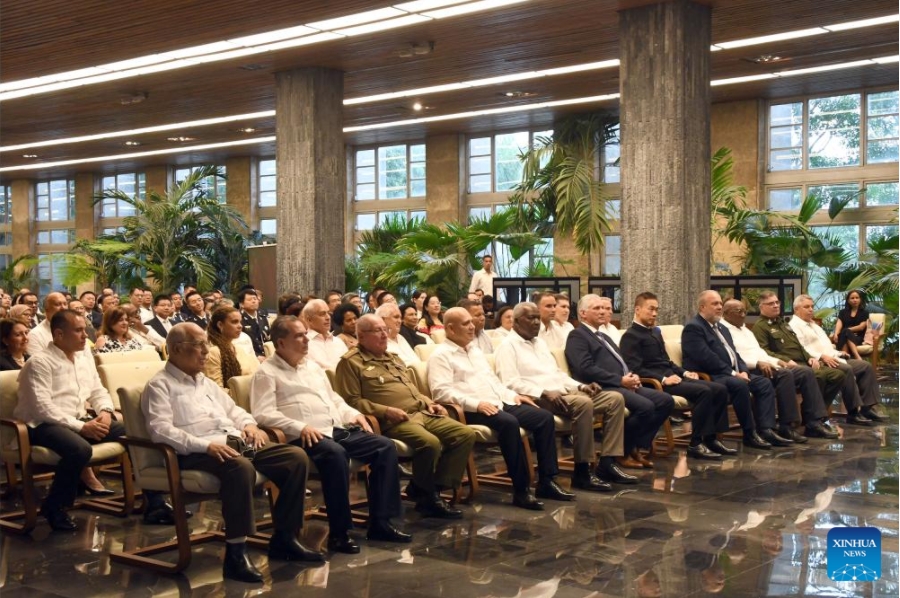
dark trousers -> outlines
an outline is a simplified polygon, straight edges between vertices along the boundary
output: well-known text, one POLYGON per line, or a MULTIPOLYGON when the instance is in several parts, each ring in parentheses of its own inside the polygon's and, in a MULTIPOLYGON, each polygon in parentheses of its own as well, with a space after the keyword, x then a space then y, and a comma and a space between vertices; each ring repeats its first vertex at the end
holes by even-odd
POLYGON ((801 421, 808 425, 820 421, 828 415, 821 389, 814 370, 808 366, 798 365, 793 367, 777 370, 775 386, 778 403, 778 415, 779 423, 783 425, 801 421), (790 376, 792 383, 792 391, 782 390, 778 377, 786 374, 790 376), (799 392, 802 398, 800 412, 796 413, 796 401, 795 392, 799 392))
MULTIPOLYGON (((400 488, 397 453, 394 443, 389 438, 355 430, 348 432, 336 428, 335 439, 325 437, 312 446, 304 449, 318 471, 328 513, 329 527, 333 534, 344 534, 353 527, 349 501, 349 460, 353 458, 367 464, 370 469, 367 491, 370 515, 373 522, 384 521, 401 514, 400 488)), ((302 447, 302 440, 296 439, 291 444, 302 447)))
MULTIPOLYGON (((801 422, 800 412, 797 405, 796 396, 797 388, 795 384, 795 380, 790 370, 786 369, 778 369, 773 372, 773 376, 769 380, 774 388, 777 412, 778 425, 790 427, 790 424, 801 422)), ((765 377, 759 369, 753 369, 750 373, 765 377)))
POLYGON ((636 448, 649 449, 659 429, 668 418, 674 407, 674 401, 669 394, 646 387, 640 387, 634 390, 629 390, 622 388, 613 388, 609 389, 621 393, 625 400, 625 405, 629 412, 625 420, 624 452, 626 456, 636 448))
POLYGON ((702 439, 714 436, 718 433, 729 431, 727 411, 728 401, 728 389, 720 383, 684 378, 679 384, 664 386, 664 391, 672 395, 682 396, 690 402, 692 415, 691 421, 692 429, 691 441, 695 444, 702 439))
POLYGON ((848 359, 846 364, 840 364, 838 368, 845 373, 845 377, 841 392, 846 407, 851 413, 851 404, 857 407, 870 407, 878 404, 880 392, 876 374, 870 363, 859 359, 848 359))
POLYGON ((770 429, 775 427, 775 394, 774 387, 768 379, 762 376, 751 374, 749 382, 735 376, 727 375, 714 377, 714 381, 726 386, 735 412, 742 429, 746 433, 752 432, 758 429, 770 429), (750 398, 752 392, 754 400, 750 398))
POLYGON ((276 530, 294 532, 301 528, 303 523, 305 491, 308 473, 308 457, 303 450, 295 446, 279 444, 268 444, 257 452, 252 461, 244 457, 236 457, 222 462, 204 453, 195 453, 179 456, 180 468, 199 470, 214 474, 220 481, 220 493, 226 538, 231 539, 254 534, 256 530, 253 506, 253 494, 257 471, 264 475, 279 488, 279 496, 272 510, 273 523, 276 530))
POLYGON ((111 421, 109 433, 99 441, 87 439, 72 429, 59 424, 43 423, 34 428, 28 428, 29 439, 32 445, 46 447, 58 454, 60 458, 55 469, 53 482, 43 504, 44 510, 49 511, 73 506, 77 494, 78 484, 82 470, 88 465, 92 455, 91 445, 115 440, 126 434, 123 424, 117 421, 111 421))
POLYGON ((520 434, 520 427, 532 433, 537 454, 539 479, 549 481, 558 474, 558 469, 554 420, 551 412, 525 404, 520 405, 504 405, 501 411, 491 416, 487 416, 480 413, 466 413, 466 423, 487 426, 497 433, 501 450, 515 491, 519 492, 528 488, 529 476, 526 456, 520 434))

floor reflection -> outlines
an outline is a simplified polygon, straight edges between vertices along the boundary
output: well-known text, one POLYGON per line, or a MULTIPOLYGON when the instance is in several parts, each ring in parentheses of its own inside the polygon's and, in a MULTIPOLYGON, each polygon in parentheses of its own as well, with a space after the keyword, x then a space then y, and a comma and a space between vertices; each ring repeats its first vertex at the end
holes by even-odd
MULTIPOLYGON (((576 503, 547 503, 547 511, 536 513, 511 508, 508 493, 484 488, 475 503, 464 507, 466 519, 450 523, 422 519, 409 508, 403 525, 416 536, 412 545, 367 544, 359 531, 362 549, 359 555, 333 555, 325 567, 308 568, 292 563, 269 563, 263 551, 253 550, 251 556, 266 578, 265 585, 251 586, 221 580, 222 545, 209 544, 195 548, 191 565, 181 576, 162 576, 109 562, 109 550, 164 541, 173 535, 172 528, 144 526, 139 517, 124 519, 82 511, 73 512, 81 530, 71 534, 51 533, 43 521, 30 537, 0 535, 0 591, 6 596, 222 596, 295 595, 349 598, 466 597, 478 598, 659 597, 727 596, 744 597, 811 596, 898 596, 898 425, 867 428, 842 426, 842 438, 832 441, 811 440, 808 444, 770 453, 747 451, 717 464, 689 461, 682 450, 656 462, 656 469, 639 473, 640 485, 607 494, 579 493, 576 503), (836 526, 875 526, 883 533, 882 579, 869 583, 833 582, 826 576, 827 532, 836 526)), ((217 529, 221 526, 217 502, 194 505, 193 529, 217 529)), ((322 521, 309 521, 303 540, 311 545, 324 545, 328 526, 322 521)), ((882 385, 889 414, 898 419, 896 374, 882 385)), ((486 471, 502 465, 498 454, 479 454, 479 467, 486 471)), ((8 511, 17 507, 13 497, 0 503, 8 511)), ((321 501, 316 483, 313 501, 321 501)))

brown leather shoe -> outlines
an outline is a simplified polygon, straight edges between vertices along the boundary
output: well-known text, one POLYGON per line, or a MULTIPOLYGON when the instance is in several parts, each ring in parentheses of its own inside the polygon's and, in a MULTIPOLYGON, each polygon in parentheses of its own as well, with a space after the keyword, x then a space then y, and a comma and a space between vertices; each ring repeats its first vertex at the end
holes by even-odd
POLYGON ((648 469, 652 469, 654 466, 653 462, 649 460, 649 459, 638 450, 637 449, 629 456, 634 460, 640 463, 642 467, 648 469))
POLYGON ((616 457, 616 461, 618 465, 625 468, 634 469, 642 469, 644 468, 641 462, 634 459, 629 456, 625 457, 616 457))

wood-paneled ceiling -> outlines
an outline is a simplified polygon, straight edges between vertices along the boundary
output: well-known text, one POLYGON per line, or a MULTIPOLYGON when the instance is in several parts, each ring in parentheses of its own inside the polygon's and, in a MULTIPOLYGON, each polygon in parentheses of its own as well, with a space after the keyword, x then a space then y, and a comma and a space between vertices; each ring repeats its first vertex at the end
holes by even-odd
MULTIPOLYGON (((274 110, 274 72, 320 65, 345 71, 345 97, 349 98, 618 58, 618 11, 647 0, 532 0, 520 4, 349 38, 0 102, 0 145, 7 146, 239 114, 274 110), (413 43, 435 45, 432 54, 403 58, 399 52, 413 43), (122 98, 147 94, 141 103, 123 104, 122 98)), ((0 82, 6 83, 284 28, 387 6, 389 1, 340 0, 320 1, 163 0, 122 2, 76 0, 66 3, 36 0, 4 3, 0 31, 0 82)), ((414 97, 344 107, 344 125, 352 126, 613 93, 619 90, 618 68, 613 68, 422 96, 425 112, 413 112, 414 97), (528 92, 527 98, 506 98, 507 91, 528 92)), ((875 26, 712 53, 712 80, 898 55, 897 23, 875 26), (782 57, 777 63, 759 64, 752 59, 767 54, 782 57)), ((742 39, 898 13, 897 0, 711 0, 713 43, 742 39)), ((192 144, 232 141, 248 137, 237 129, 255 127, 251 137, 274 135, 275 117, 174 131, 0 153, 0 168, 179 147, 167 137, 186 136, 197 138, 192 144), (139 141, 140 148, 124 146, 126 140, 139 141)), ((756 98, 767 99, 877 87, 898 88, 898 66, 892 63, 712 88, 714 102, 756 98)), ((616 109, 617 100, 607 102, 444 121, 345 134, 350 145, 421 139, 428 133, 474 133, 505 128, 544 127, 563 114, 600 106, 616 109)), ((123 171, 165 162, 180 164, 218 162, 232 156, 274 156, 273 142, 166 156, 2 173, 2 180, 67 176, 80 171, 123 171)))

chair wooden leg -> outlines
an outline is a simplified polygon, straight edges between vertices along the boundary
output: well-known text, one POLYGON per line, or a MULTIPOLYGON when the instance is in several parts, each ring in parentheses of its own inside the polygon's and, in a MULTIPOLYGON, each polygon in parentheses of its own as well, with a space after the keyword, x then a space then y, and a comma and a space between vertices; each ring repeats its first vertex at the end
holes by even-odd
POLYGON ((5 513, 0 517, 0 528, 14 534, 21 535, 28 534, 36 527, 38 510, 32 459, 30 453, 30 447, 27 447, 27 454, 23 454, 20 459, 21 467, 21 475, 17 485, 15 476, 9 479, 16 485, 21 486, 23 509, 20 511, 5 513))

